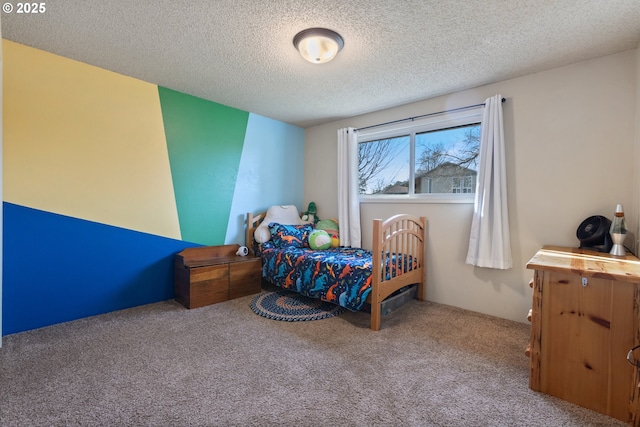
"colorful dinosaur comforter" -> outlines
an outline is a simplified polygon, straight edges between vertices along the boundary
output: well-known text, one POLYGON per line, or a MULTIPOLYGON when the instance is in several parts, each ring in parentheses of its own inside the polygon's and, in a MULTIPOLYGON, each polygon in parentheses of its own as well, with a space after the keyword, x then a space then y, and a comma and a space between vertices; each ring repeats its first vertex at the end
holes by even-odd
MULTIPOLYGON (((308 248, 293 247, 275 248, 265 244, 261 252, 263 260, 262 276, 270 282, 280 287, 296 291, 300 294, 334 303, 353 311, 361 309, 371 290, 372 276, 372 255, 370 251, 358 248, 335 248, 319 251, 308 248)), ((397 275, 394 267, 385 269, 387 278, 397 275)), ((392 266, 395 262, 395 257, 393 257, 392 266)), ((409 270, 413 266, 410 261, 409 270)))

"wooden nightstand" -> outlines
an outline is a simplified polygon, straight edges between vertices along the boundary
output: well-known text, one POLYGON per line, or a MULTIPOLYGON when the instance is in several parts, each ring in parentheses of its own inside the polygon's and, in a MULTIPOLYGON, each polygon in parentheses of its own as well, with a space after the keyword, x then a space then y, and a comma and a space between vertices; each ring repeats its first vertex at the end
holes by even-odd
POLYGON ((236 255, 239 245, 223 245, 192 248, 187 248, 176 255, 174 265, 174 283, 175 299, 189 309, 196 308, 260 292, 261 288, 261 258, 250 256, 243 257, 236 255))

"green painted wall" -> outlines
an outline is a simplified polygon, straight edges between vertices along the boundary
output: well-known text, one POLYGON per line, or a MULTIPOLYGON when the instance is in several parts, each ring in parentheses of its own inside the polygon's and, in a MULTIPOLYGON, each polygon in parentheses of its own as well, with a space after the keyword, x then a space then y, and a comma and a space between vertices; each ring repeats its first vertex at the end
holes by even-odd
POLYGON ((233 198, 249 113, 158 86, 171 170, 182 240, 208 245, 224 244, 227 224, 233 198))

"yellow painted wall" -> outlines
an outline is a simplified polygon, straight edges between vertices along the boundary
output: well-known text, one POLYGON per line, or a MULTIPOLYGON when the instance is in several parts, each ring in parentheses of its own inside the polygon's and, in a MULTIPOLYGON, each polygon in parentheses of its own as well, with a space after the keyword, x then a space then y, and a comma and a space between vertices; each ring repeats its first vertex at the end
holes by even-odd
POLYGON ((157 86, 135 79, 9 41, 3 40, 4 65, 3 76, 3 132, 4 144, 3 171, 4 201, 28 207, 171 238, 181 238, 157 86))

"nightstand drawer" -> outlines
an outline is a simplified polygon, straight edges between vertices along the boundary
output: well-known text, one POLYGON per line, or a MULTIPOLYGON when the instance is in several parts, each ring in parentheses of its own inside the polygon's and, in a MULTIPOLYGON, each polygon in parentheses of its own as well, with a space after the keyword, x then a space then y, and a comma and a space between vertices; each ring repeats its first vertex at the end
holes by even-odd
POLYGON ((227 264, 221 265, 202 267, 185 270, 180 276, 176 275, 176 299, 188 308, 196 308, 228 300, 228 284, 229 270, 227 264))
POLYGON ((192 279, 190 291, 190 308, 196 308, 228 300, 228 279, 229 273, 227 264, 218 266, 206 267, 196 269, 192 274, 192 279))
POLYGON ((261 289, 261 258, 254 258, 249 261, 230 264, 229 298, 231 299, 253 294, 259 293, 261 289))
POLYGON ((215 265, 211 266, 194 268, 190 269, 190 279, 191 283, 206 282, 221 280, 228 280, 229 270, 227 264, 222 264, 220 265, 215 265))

